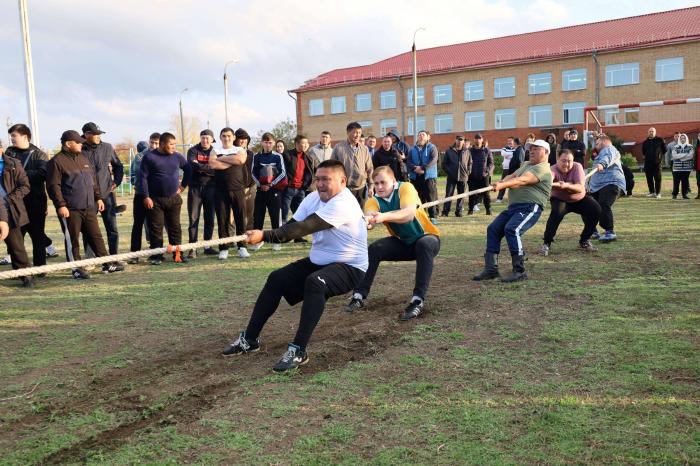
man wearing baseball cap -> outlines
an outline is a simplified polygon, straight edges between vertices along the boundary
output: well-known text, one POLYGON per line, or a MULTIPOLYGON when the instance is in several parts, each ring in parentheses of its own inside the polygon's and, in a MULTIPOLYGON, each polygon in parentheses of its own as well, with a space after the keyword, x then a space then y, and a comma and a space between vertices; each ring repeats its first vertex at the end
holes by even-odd
MULTIPOLYGON (((114 191, 122 182, 124 175, 124 168, 112 145, 101 140, 102 131, 98 125, 93 122, 88 122, 81 127, 85 142, 82 146, 82 151, 94 168, 97 181, 105 208, 100 211, 107 235, 108 248, 111 255, 117 254, 119 238, 117 226, 117 206, 114 191)), ((84 245, 87 249, 88 244, 84 241, 84 245)))
MULTIPOLYGON (((192 177, 188 192, 187 203, 189 221, 188 230, 188 237, 190 244, 198 241, 198 230, 201 211, 204 209, 204 231, 203 240, 212 240, 214 225, 215 201, 215 170, 209 166, 209 160, 212 155, 216 156, 212 143, 216 142, 213 131, 205 129, 200 132, 200 143, 190 148, 187 153, 187 160, 190 164, 192 169, 192 177)), ((213 248, 209 247, 204 250, 205 254, 211 255, 216 254, 213 248)), ((189 251, 188 258, 196 258, 196 250, 189 251)))
POLYGON ((508 208, 501 212, 488 227, 484 270, 472 278, 477 281, 499 277, 498 264, 498 258, 501 240, 505 235, 512 258, 512 273, 508 276, 501 279, 505 282, 513 282, 527 279, 524 264, 524 252, 521 238, 525 232, 535 224, 541 215, 544 206, 550 196, 553 178, 548 161, 549 149, 549 144, 543 140, 539 139, 529 144, 530 159, 522 164, 520 168, 500 181, 491 185, 494 190, 509 189, 509 203, 508 208))
MULTIPOLYGON (((47 163, 47 189, 49 197, 55 206, 66 241, 66 256, 69 261, 80 260, 79 236, 82 232, 85 241, 98 257, 108 256, 97 220, 96 211, 103 212, 105 207, 95 171, 88 158, 82 152, 82 147, 86 140, 77 131, 69 130, 61 135, 61 150, 47 163)), ((110 273, 124 270, 123 266, 116 262, 103 265, 103 272, 110 273)), ((76 279, 86 279, 91 277, 83 268, 77 268, 72 271, 72 276, 76 279)))

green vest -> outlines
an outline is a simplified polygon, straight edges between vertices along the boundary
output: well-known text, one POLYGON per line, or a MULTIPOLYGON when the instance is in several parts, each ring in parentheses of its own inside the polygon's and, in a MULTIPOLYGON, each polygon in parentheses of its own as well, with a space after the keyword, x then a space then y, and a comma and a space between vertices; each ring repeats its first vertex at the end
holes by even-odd
MULTIPOLYGON (((425 235, 425 231, 418 220, 415 216, 413 220, 407 223, 398 223, 388 222, 387 225, 392 232, 403 242, 409 246, 425 235)), ((374 196, 379 206, 380 212, 384 213, 401 209, 399 191, 400 187, 403 182, 399 182, 393 193, 389 201, 386 200, 376 195, 374 196)))

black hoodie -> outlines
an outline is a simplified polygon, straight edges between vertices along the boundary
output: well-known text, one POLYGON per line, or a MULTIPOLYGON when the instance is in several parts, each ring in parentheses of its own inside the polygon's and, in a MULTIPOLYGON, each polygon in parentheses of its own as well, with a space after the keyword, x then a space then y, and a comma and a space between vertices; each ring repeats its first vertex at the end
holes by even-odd
POLYGON ((405 165, 401 159, 400 152, 393 146, 389 151, 385 150, 383 146, 381 146, 375 150, 375 153, 372 158, 372 163, 374 168, 382 166, 389 166, 392 170, 397 181, 407 181, 407 177, 405 165))

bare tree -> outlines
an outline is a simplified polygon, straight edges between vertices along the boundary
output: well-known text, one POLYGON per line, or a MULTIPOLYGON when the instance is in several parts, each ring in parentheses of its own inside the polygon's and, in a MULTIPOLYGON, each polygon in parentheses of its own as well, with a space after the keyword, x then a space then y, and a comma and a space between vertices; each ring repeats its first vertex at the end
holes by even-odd
MULTIPOLYGON (((200 119, 196 117, 186 117, 184 119, 184 128, 185 136, 184 140, 186 144, 195 144, 199 142, 199 133, 204 127, 200 119)), ((170 119, 170 130, 176 135, 178 143, 183 142, 180 118, 178 114, 173 114, 170 119)))
POLYGON ((261 151, 261 137, 265 132, 269 132, 273 134, 276 140, 282 140, 285 144, 286 147, 293 147, 293 141, 297 134, 297 126, 295 122, 288 118, 278 123, 270 130, 261 130, 256 133, 251 142, 251 150, 257 153, 261 151))

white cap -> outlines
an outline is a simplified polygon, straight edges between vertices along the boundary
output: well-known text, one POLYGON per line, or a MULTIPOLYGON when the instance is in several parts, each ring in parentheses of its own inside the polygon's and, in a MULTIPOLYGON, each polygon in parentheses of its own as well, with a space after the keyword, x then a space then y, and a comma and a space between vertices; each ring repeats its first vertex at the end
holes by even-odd
POLYGON ((533 146, 538 146, 544 148, 548 153, 550 150, 550 145, 545 141, 541 139, 538 139, 534 141, 527 144, 526 145, 526 149, 528 149, 533 146))

